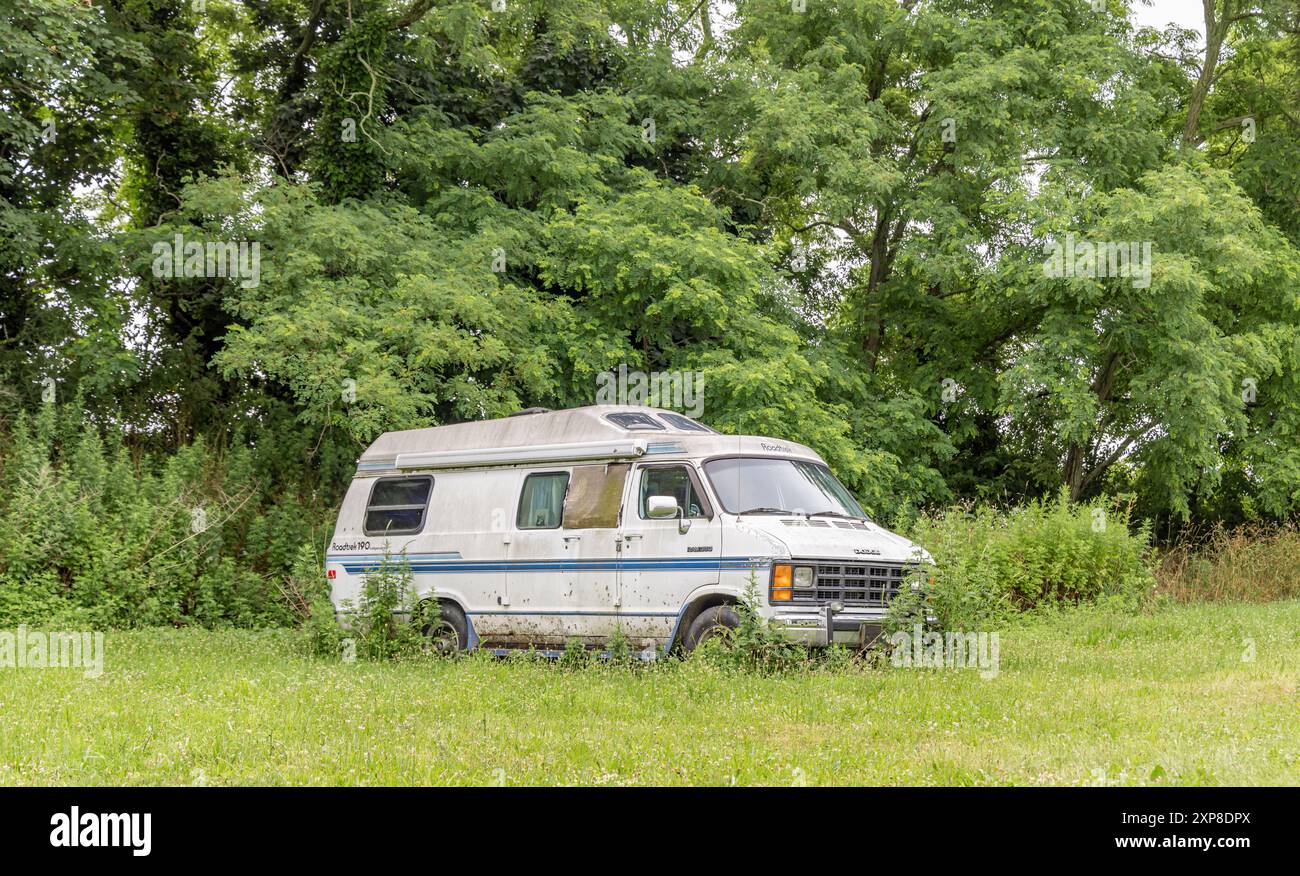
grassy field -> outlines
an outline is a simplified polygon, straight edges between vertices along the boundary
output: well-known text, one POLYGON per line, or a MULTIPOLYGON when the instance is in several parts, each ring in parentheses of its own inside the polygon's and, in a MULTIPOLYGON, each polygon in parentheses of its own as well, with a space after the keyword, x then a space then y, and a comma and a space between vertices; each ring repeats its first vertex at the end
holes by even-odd
POLYGON ((1203 604, 1167 607, 1137 618, 1079 611, 1000 631, 1000 673, 985 680, 975 670, 854 669, 765 677, 730 674, 695 661, 632 670, 603 666, 579 671, 515 660, 467 659, 383 665, 329 662, 302 657, 290 634, 156 630, 108 634, 104 674, 92 680, 76 669, 0 669, 0 784, 1004 784, 1300 784, 1300 602, 1250 605, 1203 604))

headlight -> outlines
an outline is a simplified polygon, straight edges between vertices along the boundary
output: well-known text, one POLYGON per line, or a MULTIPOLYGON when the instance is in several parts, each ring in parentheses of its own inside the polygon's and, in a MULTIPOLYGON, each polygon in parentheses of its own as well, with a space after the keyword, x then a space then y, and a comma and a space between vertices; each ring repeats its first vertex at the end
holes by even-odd
POLYGON ((793 579, 795 589, 811 589, 813 586, 813 575, 814 571, 812 567, 803 566, 794 568, 793 579))

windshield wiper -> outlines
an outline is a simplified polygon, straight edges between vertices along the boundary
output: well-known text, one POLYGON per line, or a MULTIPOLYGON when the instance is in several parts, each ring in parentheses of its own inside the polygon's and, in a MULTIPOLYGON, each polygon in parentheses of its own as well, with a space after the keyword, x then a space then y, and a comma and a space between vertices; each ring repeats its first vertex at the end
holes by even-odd
POLYGON ((766 507, 756 507, 744 511, 738 512, 739 515, 754 514, 786 514, 795 513, 785 509, 766 507))

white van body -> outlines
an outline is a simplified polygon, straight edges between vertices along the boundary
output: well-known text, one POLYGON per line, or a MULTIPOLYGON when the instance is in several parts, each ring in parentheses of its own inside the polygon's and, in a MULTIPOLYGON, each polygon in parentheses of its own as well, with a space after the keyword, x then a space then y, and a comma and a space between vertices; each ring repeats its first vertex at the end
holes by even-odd
POLYGON ((702 610, 739 601, 752 588, 760 613, 806 644, 863 644, 876 636, 890 597, 906 582, 908 569, 930 561, 923 549, 867 520, 853 500, 836 500, 840 487, 821 458, 807 446, 772 438, 721 434, 675 413, 648 407, 600 405, 560 411, 524 412, 507 418, 383 434, 363 453, 340 511, 326 559, 333 603, 340 611, 359 598, 367 571, 376 568, 386 551, 410 563, 416 595, 459 606, 469 623, 468 646, 503 650, 531 646, 550 651, 575 637, 598 649, 617 628, 647 655, 665 650, 679 640, 702 610), (651 517, 651 505, 673 511, 674 517, 651 517), (809 499, 801 508, 790 499, 809 499))

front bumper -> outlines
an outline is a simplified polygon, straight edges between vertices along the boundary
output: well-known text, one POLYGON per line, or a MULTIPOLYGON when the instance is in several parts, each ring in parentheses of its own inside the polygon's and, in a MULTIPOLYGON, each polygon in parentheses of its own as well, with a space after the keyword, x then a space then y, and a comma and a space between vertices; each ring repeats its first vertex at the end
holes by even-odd
MULTIPOLYGON (((810 647, 824 647, 834 643, 863 648, 870 647, 883 633, 886 610, 847 608, 837 611, 831 603, 775 608, 769 621, 792 640, 810 647)), ((936 623, 936 617, 927 615, 926 623, 936 623)))
POLYGON ((866 648, 882 634, 885 610, 844 609, 836 613, 830 603, 820 605, 802 605, 795 607, 776 609, 770 619, 772 624, 779 628, 792 640, 811 647, 822 647, 834 643, 866 648))

